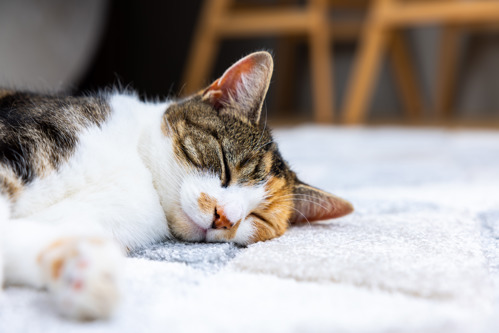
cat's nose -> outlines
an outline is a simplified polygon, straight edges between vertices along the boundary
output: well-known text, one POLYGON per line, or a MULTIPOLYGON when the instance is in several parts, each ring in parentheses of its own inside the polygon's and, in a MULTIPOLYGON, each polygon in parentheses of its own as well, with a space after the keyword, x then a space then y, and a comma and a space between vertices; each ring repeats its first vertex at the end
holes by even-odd
POLYGON ((230 229, 233 225, 232 223, 225 215, 222 208, 218 207, 216 207, 214 213, 214 219, 212 224, 212 228, 215 229, 230 229))

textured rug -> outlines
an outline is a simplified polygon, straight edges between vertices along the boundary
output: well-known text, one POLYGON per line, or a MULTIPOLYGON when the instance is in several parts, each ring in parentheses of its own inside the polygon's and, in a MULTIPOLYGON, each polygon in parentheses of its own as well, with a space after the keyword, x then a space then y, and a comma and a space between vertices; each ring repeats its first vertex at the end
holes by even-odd
POLYGON ((243 248, 228 244, 196 244, 167 242, 136 251, 127 259, 123 287, 125 294, 121 308, 109 322, 74 323, 57 317, 45 293, 22 288, 8 288, 0 299, 0 332, 333 332, 499 332, 499 132, 424 130, 392 128, 368 129, 306 126, 274 131, 282 152, 303 180, 351 200, 357 210, 352 215, 328 222, 293 227, 281 238, 243 248))

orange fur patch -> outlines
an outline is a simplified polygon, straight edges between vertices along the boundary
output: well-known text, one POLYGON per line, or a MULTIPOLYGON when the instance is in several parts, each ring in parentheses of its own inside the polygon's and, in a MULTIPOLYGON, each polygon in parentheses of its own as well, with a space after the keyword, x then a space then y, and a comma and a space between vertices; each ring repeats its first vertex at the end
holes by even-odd
POLYGON ((286 179, 279 177, 271 177, 266 184, 266 191, 268 194, 268 198, 263 207, 255 211, 253 221, 256 231, 252 238, 252 242, 265 241, 282 235, 287 229, 288 225, 288 221, 292 214, 293 210, 293 205, 292 188, 286 179))
POLYGON ((266 152, 263 158, 263 162, 265 167, 265 171, 268 175, 269 174, 272 167, 273 154, 272 151, 267 151, 269 152, 266 152))
POLYGON ((37 258, 37 262, 40 263, 45 255, 49 252, 62 245, 68 240, 66 239, 59 239, 55 241, 51 243, 51 244, 41 251, 37 258))
POLYGON ((256 242, 268 240, 279 236, 283 234, 285 230, 285 229, 281 232, 278 230, 270 226, 264 222, 258 219, 254 219, 253 222, 256 231, 255 232, 251 239, 251 242, 256 242))
MULTIPOLYGON (((51 243, 51 244, 41 251, 37 258, 37 261, 40 265, 42 262, 44 257, 50 253, 50 252, 55 250, 60 247, 65 246, 70 239, 71 238, 61 238, 51 243)), ((65 259, 62 255, 58 256, 50 262, 50 268, 51 278, 55 279, 59 278, 63 266, 64 266, 65 259)))
POLYGON ((61 272, 64 262, 63 258, 58 258, 52 262, 51 267, 51 275, 53 279, 58 279, 61 273, 61 272))
MULTIPOLYGON (((51 275, 53 279, 59 278, 62 268, 64 265, 66 260, 71 259, 79 255, 78 250, 74 247, 71 246, 71 243, 77 240, 77 238, 69 237, 58 239, 50 244, 44 249, 40 253, 37 258, 37 262, 40 264, 44 261, 44 257, 49 255, 53 251, 58 251, 54 257, 51 262, 47 263, 49 265, 51 275)), ((103 245, 104 241, 102 239, 95 237, 86 239, 91 243, 97 245, 103 245)))
POLYGON ((201 211, 206 214, 213 213, 215 208, 217 204, 217 200, 204 192, 202 192, 199 197, 198 200, 198 205, 201 211))

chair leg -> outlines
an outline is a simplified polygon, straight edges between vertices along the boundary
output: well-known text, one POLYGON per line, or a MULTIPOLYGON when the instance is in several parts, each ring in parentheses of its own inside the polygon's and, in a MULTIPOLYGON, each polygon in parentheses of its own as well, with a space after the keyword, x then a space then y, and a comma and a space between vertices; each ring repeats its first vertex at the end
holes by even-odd
POLYGON ((450 117, 452 110, 452 106, 453 94, 455 87, 456 74, 458 59, 458 50, 460 33, 458 28, 454 26, 444 26, 442 30, 437 73, 437 81, 435 101, 435 114, 440 118, 450 117))
POLYGON ((389 50, 389 54, 391 55, 396 81, 400 90, 405 108, 405 110, 410 118, 415 119, 420 118, 423 107, 423 96, 420 90, 420 85, 417 84, 419 80, 417 78, 416 72, 413 65, 414 63, 411 59, 411 55, 405 38, 402 31, 398 30, 393 30, 390 35, 389 50))
POLYGON ((309 9, 313 15, 311 17, 309 36, 312 83, 314 106, 314 117, 317 123, 331 123, 333 120, 334 94, 332 71, 332 60, 331 43, 327 13, 328 5, 327 0, 310 0, 309 9))
MULTIPOLYGON (((275 107, 273 111, 274 115, 283 116, 294 110, 291 95, 293 90, 296 77, 296 64, 297 62, 296 51, 299 39, 295 36, 284 35, 278 39, 275 54, 275 61, 274 74, 275 84, 273 88, 274 103, 275 107)), ((292 5, 296 2, 293 0, 278 0, 277 3, 283 6, 292 5)))
POLYGON ((353 74, 348 86, 343 115, 344 122, 350 124, 357 124, 363 122, 366 117, 368 101, 371 97, 373 89, 374 80, 378 74, 382 55, 386 44, 386 33, 381 25, 376 24, 372 25, 367 25, 360 42, 360 48, 353 67, 353 74))
POLYGON ((219 38, 218 32, 216 28, 216 24, 222 17, 231 0, 206 0, 201 11, 200 18, 200 22, 196 29, 192 45, 186 65, 183 80, 184 87, 182 93, 184 96, 194 93, 200 89, 206 84, 208 84, 207 79, 210 74, 209 71, 213 66, 216 56, 218 50, 219 38))

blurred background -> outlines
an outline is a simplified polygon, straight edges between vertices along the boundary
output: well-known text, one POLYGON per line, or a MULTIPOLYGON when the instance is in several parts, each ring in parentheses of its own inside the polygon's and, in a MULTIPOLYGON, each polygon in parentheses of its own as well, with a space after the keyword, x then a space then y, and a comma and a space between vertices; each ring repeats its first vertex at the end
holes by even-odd
POLYGON ((302 1, 268 0, 190 0, 186 1, 70 0, 0 0, 0 85, 42 91, 59 91, 81 94, 117 84, 137 90, 143 98, 160 98, 181 96, 197 90, 218 77, 225 69, 242 56, 257 50, 269 50, 274 56, 276 67, 266 105, 269 120, 274 126, 307 122, 350 124, 379 124, 499 127, 499 1, 488 1, 316 0, 302 1))

